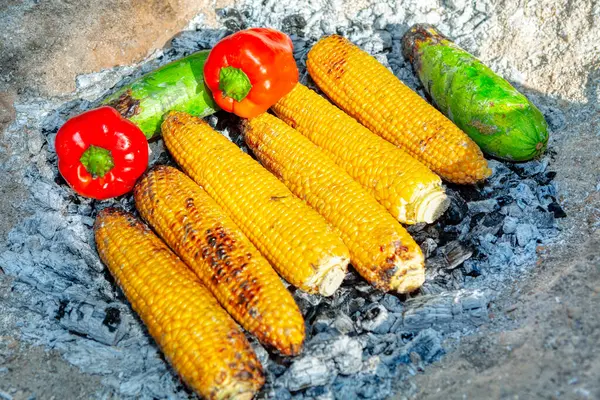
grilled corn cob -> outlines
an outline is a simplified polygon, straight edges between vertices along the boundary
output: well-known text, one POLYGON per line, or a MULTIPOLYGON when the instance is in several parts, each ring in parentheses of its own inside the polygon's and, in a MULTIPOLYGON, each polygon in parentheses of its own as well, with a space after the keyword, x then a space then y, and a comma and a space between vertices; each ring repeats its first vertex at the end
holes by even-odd
POLYGON ((130 214, 120 210, 108 208, 99 212, 95 225, 95 238, 100 257, 106 265, 129 300, 133 308, 139 315, 173 367, 187 384, 206 399, 251 399, 264 382, 261 366, 242 331, 191 271, 169 249, 153 232, 130 214))
POLYGON ((451 182, 463 184, 475 183, 486 178, 491 172, 478 146, 463 132, 449 120, 412 90, 406 86, 373 57, 342 37, 334 35, 320 40, 308 53, 307 68, 314 81, 335 103, 373 132, 401 148, 423 163, 443 178, 451 182))
POLYGON ((170 153, 187 174, 207 191, 210 196, 221 206, 234 222, 283 277, 293 285, 311 293, 319 293, 326 296, 333 294, 344 278, 349 260, 349 251, 334 230, 313 210, 296 197, 280 182, 257 162, 222 135, 214 130, 204 120, 179 112, 171 112, 162 124, 163 138, 170 153))
POLYGON ((272 107, 273 111, 284 121, 297 130, 319 147, 351 176, 361 184, 396 218, 402 223, 411 224, 420 222, 433 223, 447 208, 449 203, 442 186, 441 179, 421 163, 400 149, 371 132, 352 118, 313 91, 298 82, 293 90, 272 107))
POLYGON ((183 173, 172 167, 160 166, 149 171, 137 184, 134 190, 136 206, 141 215, 150 225, 196 274, 232 317, 264 344, 275 348, 285 355, 295 355, 300 351, 305 335, 303 318, 294 300, 270 265, 207 193, 183 173))
POLYGON ((274 116, 265 113, 259 116, 244 122, 245 139, 247 144, 266 167, 278 177, 297 195, 318 211, 333 226, 338 229, 344 242, 350 250, 351 262, 360 274, 374 286, 381 290, 396 290, 401 293, 413 291, 424 282, 424 259, 419 247, 404 228, 363 188, 322 152, 319 148, 298 132, 274 116))

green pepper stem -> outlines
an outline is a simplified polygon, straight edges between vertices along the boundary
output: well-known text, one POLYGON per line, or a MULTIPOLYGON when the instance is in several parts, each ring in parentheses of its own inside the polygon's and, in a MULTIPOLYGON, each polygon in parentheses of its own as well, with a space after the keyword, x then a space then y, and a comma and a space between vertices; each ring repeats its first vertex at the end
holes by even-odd
POLYGON ((110 151, 104 148, 90 145, 86 151, 82 154, 80 161, 91 175, 95 178, 102 177, 114 167, 114 160, 110 151))
POLYGON ((221 68, 219 80, 219 88, 225 97, 230 97, 239 102, 243 100, 248 94, 252 88, 252 85, 247 75, 241 69, 229 66, 221 68))

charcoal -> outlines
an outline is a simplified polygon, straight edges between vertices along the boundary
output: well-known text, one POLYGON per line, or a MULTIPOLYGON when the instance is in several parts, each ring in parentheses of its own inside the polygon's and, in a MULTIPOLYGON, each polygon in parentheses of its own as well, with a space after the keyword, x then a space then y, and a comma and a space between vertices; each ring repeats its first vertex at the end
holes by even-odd
POLYGON ((114 310, 118 310, 119 304, 115 307, 111 307, 101 301, 94 304, 86 303, 80 303, 73 307, 68 306, 59 320, 62 327, 70 331, 87 336, 97 341, 111 346, 117 344, 119 340, 125 336, 128 326, 119 316, 117 321, 114 310))
POLYGON ((285 17, 282 21, 282 30, 287 33, 297 35, 303 38, 304 34, 304 29, 306 26, 306 20, 300 15, 294 14, 296 15, 292 15, 285 17))
POLYGON ((499 206, 502 207, 513 202, 514 200, 515 199, 511 196, 509 195, 501 195, 495 198, 499 206))
POLYGON ((386 399, 392 394, 391 381, 387 376, 385 378, 374 374, 364 374, 356 378, 352 377, 348 377, 338 376, 332 384, 332 390, 336 395, 337 399, 386 399))
POLYGON ((538 174, 534 176, 534 178, 539 185, 549 185, 553 181, 557 174, 555 171, 546 171, 548 172, 538 174))
POLYGON ((358 327, 366 331, 380 333, 387 333, 393 322, 390 318, 388 311, 383 305, 377 303, 373 303, 366 308, 361 314, 357 321, 358 327))
POLYGON ((476 277, 481 275, 481 270, 479 266, 479 262, 474 260, 467 260, 463 265, 463 270, 465 275, 473 277, 476 277))
POLYGON ((509 164, 511 169, 517 173, 521 177, 528 178, 544 172, 546 170, 548 163, 548 158, 544 158, 540 160, 534 160, 526 162, 520 163, 513 163, 509 164))
POLYGON ((468 206, 464 199, 456 192, 452 191, 448 191, 448 197, 450 198, 450 202, 449 206, 444 215, 442 219, 444 223, 451 225, 456 225, 462 221, 466 216, 468 212, 468 206))
POLYGON ((357 297, 350 300, 348 307, 348 314, 350 315, 354 315, 357 311, 363 307, 366 302, 366 300, 365 299, 361 297, 357 297))
POLYGON ((333 322, 332 325, 336 330, 342 334, 348 334, 354 331, 354 323, 351 318, 344 313, 340 312, 333 322))
POLYGON ((522 247, 526 246, 531 240, 536 240, 539 236, 539 232, 535 226, 531 224, 518 224, 516 228, 515 235, 517 240, 517 244, 522 247))
POLYGON ((557 196, 556 189, 553 185, 549 185, 545 186, 538 186, 537 191, 537 198, 542 206, 546 206, 555 201, 557 196))
POLYGON ((409 331, 420 331, 427 328, 435 328, 443 330, 449 330, 459 327, 474 327, 479 326, 488 321, 487 307, 489 300, 486 294, 478 290, 469 291, 467 290, 460 290, 456 292, 449 292, 434 296, 422 296, 418 298, 411 299, 406 302, 406 308, 403 314, 403 329, 409 331))
POLYGON ((282 386, 272 387, 267 386, 261 393, 257 399, 282 400, 288 400, 292 399, 292 394, 286 388, 282 386))
POLYGON ((488 199, 486 200, 474 201, 467 204, 468 208, 470 214, 487 213, 491 213, 499 208, 498 203, 496 199, 488 199))
POLYGON ((381 303, 389 312, 398 313, 402 312, 403 308, 403 304, 402 303, 398 297, 391 294, 385 294, 381 301, 381 303))
POLYGON ((510 234, 515 233, 518 225, 518 219, 510 216, 509 216, 504 219, 503 224, 503 232, 507 234, 510 234))
POLYGON ((308 389, 304 392, 304 398, 308 399, 321 400, 334 400, 334 395, 329 387, 323 386, 315 386, 317 387, 312 387, 308 389))
POLYGON ((292 363, 290 367, 283 376, 286 383, 286 387, 292 392, 298 391, 310 387, 324 385, 328 383, 334 377, 335 365, 333 361, 326 363, 316 357, 310 356, 303 356, 292 363))
POLYGON ((426 238, 420 245, 422 251, 425 258, 429 258, 434 252, 437 248, 437 244, 435 240, 430 238, 426 238))
POLYGON ((287 366, 279 364, 275 362, 269 362, 267 368, 269 373, 272 374, 277 377, 281 375, 287 370, 287 366))
POLYGON ((446 269, 453 269, 458 267, 465 261, 471 257, 474 251, 467 245, 458 241, 453 241, 438 249, 439 251, 444 257, 448 265, 447 265, 446 269))
POLYGON ((547 206, 548 211, 553 213, 555 218, 565 218, 567 215, 560 205, 556 202, 552 202, 547 206))
POLYGON ((511 189, 511 194, 516 200, 516 202, 521 209, 525 209, 528 206, 533 204, 536 202, 537 198, 532 191, 529 185, 521 181, 515 188, 511 189))
POLYGON ((503 214, 498 211, 494 211, 493 213, 487 214, 485 216, 482 222, 482 224, 486 227, 493 227, 500 226, 502 223, 505 217, 503 214))
POLYGON ((422 223, 418 223, 411 225, 408 226, 407 229, 410 234, 413 235, 423 230, 427 227, 427 224, 423 222, 422 223))
POLYGON ((515 202, 501 208, 500 212, 504 215, 507 215, 518 219, 524 217, 525 213, 523 212, 523 208, 516 202, 515 202))

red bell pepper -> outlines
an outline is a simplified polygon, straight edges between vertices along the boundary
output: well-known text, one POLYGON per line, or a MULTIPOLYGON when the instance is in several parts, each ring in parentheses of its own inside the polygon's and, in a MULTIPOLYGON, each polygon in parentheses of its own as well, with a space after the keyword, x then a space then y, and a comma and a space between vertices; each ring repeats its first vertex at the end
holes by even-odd
POLYGON ((105 106, 81 114, 68 120, 58 131, 55 141, 59 171, 68 184, 80 195, 97 199, 105 199, 125 194, 131 190, 142 173, 146 170, 148 162, 148 146, 145 136, 139 128, 131 122, 125 119, 113 108, 105 106))
POLYGON ((291 39, 285 34, 277 30, 266 28, 252 28, 237 32, 219 41, 210 52, 204 67, 204 78, 217 104, 223 109, 245 118, 251 118, 265 112, 280 99, 292 90, 298 80, 298 70, 293 55, 293 45, 291 39))

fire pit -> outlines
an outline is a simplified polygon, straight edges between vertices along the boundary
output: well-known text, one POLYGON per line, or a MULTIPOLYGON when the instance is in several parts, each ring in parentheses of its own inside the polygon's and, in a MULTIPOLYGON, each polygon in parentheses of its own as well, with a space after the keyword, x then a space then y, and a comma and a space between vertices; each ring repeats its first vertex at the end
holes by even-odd
MULTIPOLYGON (((17 137, 23 129, 29 131, 25 148, 15 149, 7 166, 29 163, 22 181, 31 194, 21 206, 31 214, 9 232, 6 245, 0 247, 0 268, 14 279, 11 286, 20 298, 11 306, 20 313, 18 325, 23 340, 59 351, 67 361, 87 373, 100 375, 103 387, 100 395, 112 394, 119 398, 186 398, 190 394, 166 363, 151 338, 98 258, 91 228, 98 210, 113 205, 134 211, 132 196, 101 202, 75 196, 57 172, 54 139, 58 128, 70 117, 98 104, 103 96, 148 71, 200 49, 209 48, 228 33, 250 26, 273 26, 291 35, 302 83, 316 89, 305 70, 306 53, 319 36, 335 33, 342 34, 368 51, 418 93, 425 95, 411 68, 402 55, 400 39, 413 22, 433 22, 465 48, 476 53, 497 28, 499 10, 494 2, 479 2, 474 7, 463 2, 445 2, 443 6, 414 1, 400 5, 374 2, 357 13, 347 5, 309 0, 290 6, 280 2, 246 3, 217 11, 221 29, 204 29, 198 19, 172 40, 170 47, 139 65, 115 68, 79 77, 77 94, 67 99, 30 98, 16 105, 16 121, 7 129, 6 138, 17 137)), ((260 398, 351 399, 384 399, 399 393, 410 398, 417 390, 411 377, 442 358, 452 347, 449 343, 476 332, 494 318, 490 304, 516 287, 516 282, 529 276, 548 247, 564 241, 560 220, 567 217, 555 179, 557 175, 554 163, 560 148, 551 140, 547 153, 539 159, 517 164, 488 159, 493 176, 479 186, 446 185, 451 204, 447 212, 435 224, 417 224, 407 228, 426 256, 426 282, 419 291, 405 297, 376 291, 353 270, 347 274, 340 289, 329 298, 292 291, 305 319, 307 336, 303 354, 290 358, 268 353, 257 341, 251 342, 268 377, 260 398)), ((505 59, 491 60, 492 66, 507 74, 542 110, 554 135, 565 129, 566 119, 563 111, 540 94, 526 88, 524 73, 512 70, 505 59)), ((220 112, 207 118, 210 124, 248 152, 228 113, 220 112)), ((160 139, 151 142, 151 164, 174 164, 160 139)), ((0 398, 12 398, 10 394, 0 391, 0 398)), ((597 130, 598 114, 592 117, 597 130)))

